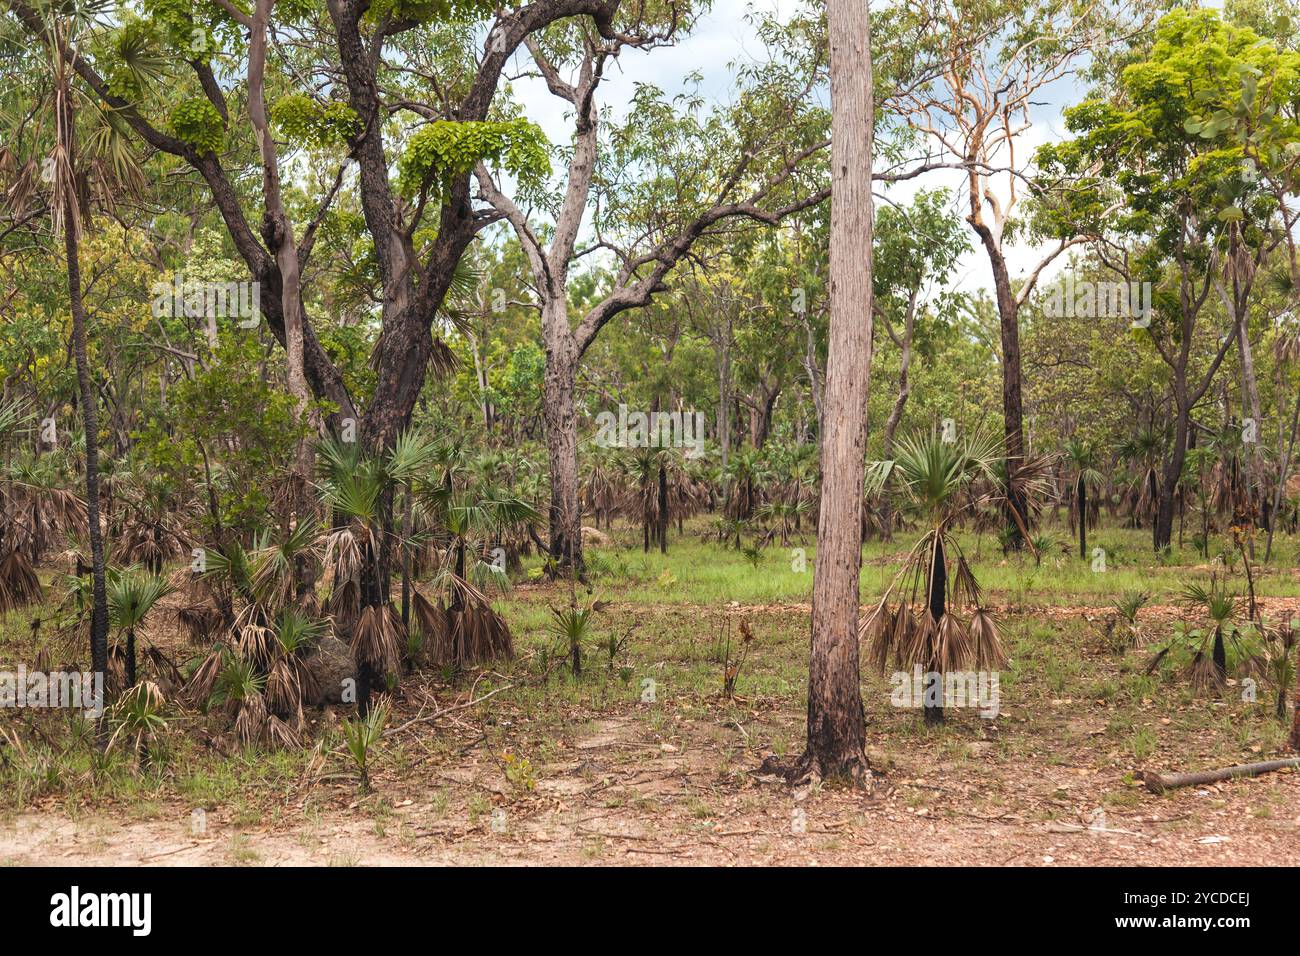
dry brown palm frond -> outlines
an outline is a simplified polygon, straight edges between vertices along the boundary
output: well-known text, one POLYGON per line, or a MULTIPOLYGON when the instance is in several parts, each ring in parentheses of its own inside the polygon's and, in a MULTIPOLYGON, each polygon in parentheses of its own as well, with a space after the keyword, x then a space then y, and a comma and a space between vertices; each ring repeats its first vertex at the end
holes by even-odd
POLYGON ((179 605, 174 612, 177 624, 187 635, 190 643, 201 646, 207 644, 222 626, 222 616, 220 611, 208 602, 179 605))
POLYGON ((859 625, 859 641, 866 644, 869 664, 875 670, 883 674, 892 650, 895 625, 894 615, 887 606, 887 595, 859 625))
POLYGON ((295 667, 292 659, 282 655, 273 663, 268 672, 264 692, 268 709, 275 714, 292 712, 300 707, 303 699, 303 690, 299 677, 299 668, 295 667))
POLYGON ((350 648, 357 662, 371 667, 381 674, 395 674, 399 672, 402 649, 405 639, 404 627, 400 619, 389 605, 367 607, 361 610, 354 629, 350 648))
POLYGON ((972 639, 967 625, 954 614, 945 612, 935 629, 934 648, 934 669, 943 672, 961 669, 968 663, 972 656, 972 639))
POLYGON ((417 629, 424 638, 423 648, 431 661, 438 666, 447 666, 452 664, 454 655, 451 645, 451 631, 446 609, 441 601, 431 602, 416 588, 412 588, 412 610, 417 629))
POLYGON ((353 529, 344 527, 330 532, 326 537, 325 551, 323 560, 325 586, 332 591, 336 590, 345 583, 355 581, 362 562, 361 543, 353 529))
POLYGON ((248 746, 256 743, 261 739, 266 727, 268 717, 264 700, 261 694, 251 694, 240 702, 238 714, 235 721, 235 732, 242 745, 248 746))
POLYGON ((938 624, 927 607, 919 614, 912 614, 905 641, 896 641, 895 648, 898 663, 909 666, 915 663, 921 663, 928 667, 932 661, 935 641, 937 637, 938 624))
POLYGON ((512 636, 506 621, 485 601, 468 601, 461 609, 448 612, 453 650, 453 663, 458 667, 473 666, 502 658, 507 659, 514 657, 512 636))
POLYGON ((83 528, 88 520, 86 504, 82 498, 70 490, 54 488, 43 488, 40 494, 40 507, 43 514, 50 522, 54 528, 62 532, 83 528))
POLYGON ((273 714, 267 718, 265 729, 266 737, 271 746, 283 749, 297 748, 301 746, 302 738, 297 728, 293 725, 273 714))
POLYGON ((325 611, 333 620, 338 630, 347 630, 353 628, 360 612, 360 589, 357 581, 346 581, 332 590, 325 602, 325 611))
POLYGON ((213 648, 196 669, 185 686, 185 693, 191 702, 200 707, 205 706, 212 696, 225 663, 225 650, 220 644, 213 648))
POLYGON ((144 649, 144 657, 152 663, 160 685, 167 696, 173 696, 177 690, 184 684, 184 680, 179 670, 174 663, 161 652, 157 647, 150 645, 144 649))
POLYGON ((1221 687, 1224 683, 1211 655, 1206 653, 1203 649, 1198 649, 1187 666, 1186 673, 1193 687, 1198 691, 1221 687))
POLYGON ((1144 674, 1149 675, 1154 674, 1164 659, 1170 652, 1171 648, 1167 646, 1162 648, 1153 656, 1144 669, 1144 674))
POLYGON ((958 554, 951 580, 951 597, 953 606, 961 608, 980 607, 982 594, 973 573, 964 559, 964 555, 958 554))
POLYGON ((26 555, 19 551, 13 551, 0 560, 0 614, 4 614, 19 608, 44 601, 44 593, 39 579, 26 555))
POLYGON ((891 640, 891 646, 896 662, 905 662, 910 663, 908 656, 917 644, 918 633, 922 630, 923 625, 909 605, 905 604, 898 608, 897 612, 893 616, 893 634, 891 640))
POLYGON ((1007 660, 993 616, 988 610, 978 606, 973 613, 969 625, 969 631, 975 655, 976 668, 980 670, 991 671, 1005 666, 1007 660))
POLYGON ((260 624, 249 622, 237 628, 236 635, 236 643, 240 656, 251 662, 264 665, 270 660, 274 637, 272 631, 267 627, 260 624))
POLYGON ((108 648, 107 669, 105 680, 109 697, 115 697, 128 689, 126 678, 126 668, 127 658, 125 641, 111 640, 108 648))

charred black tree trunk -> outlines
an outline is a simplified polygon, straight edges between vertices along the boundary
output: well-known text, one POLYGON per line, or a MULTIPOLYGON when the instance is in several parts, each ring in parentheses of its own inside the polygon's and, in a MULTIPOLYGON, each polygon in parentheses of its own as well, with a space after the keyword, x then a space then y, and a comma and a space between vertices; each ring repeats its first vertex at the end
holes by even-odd
MULTIPOLYGON (((73 322, 73 347, 81 408, 85 433, 85 454, 88 527, 92 569, 92 609, 90 635, 92 672, 106 676, 108 667, 108 614, 105 575, 104 545, 100 526, 98 431, 96 398, 88 359, 87 336, 87 318, 82 297, 77 224, 72 196, 68 193, 65 197, 64 235, 70 304, 73 322)), ((70 131, 72 119, 70 108, 64 121, 70 131)))
POLYGON ((660 549, 661 553, 666 555, 668 550, 667 541, 667 536, 669 524, 667 478, 664 464, 660 462, 658 473, 658 532, 660 549))
POLYGON ((1082 472, 1076 482, 1076 506, 1078 514, 1079 526, 1080 558, 1086 560, 1087 556, 1087 510, 1088 506, 1086 482, 1082 472))
POLYGON ((931 654, 927 669, 926 680, 938 678, 937 699, 932 705, 927 692, 924 702, 924 716, 926 724, 938 724, 944 721, 943 704, 943 679, 939 671, 940 663, 933 650, 938 637, 937 629, 946 611, 946 559, 943 542, 942 533, 936 532, 929 577, 929 585, 927 597, 928 610, 936 629, 931 638, 931 654))

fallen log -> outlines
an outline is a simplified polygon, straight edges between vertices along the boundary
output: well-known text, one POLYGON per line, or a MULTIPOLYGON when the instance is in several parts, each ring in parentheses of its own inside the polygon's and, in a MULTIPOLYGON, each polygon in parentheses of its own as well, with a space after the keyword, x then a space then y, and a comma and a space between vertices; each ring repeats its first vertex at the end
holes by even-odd
POLYGON ((1261 774, 1288 768, 1300 768, 1300 757, 1233 766, 1222 769, 1182 774, 1170 774, 1166 775, 1148 771, 1141 774, 1145 787, 1152 793, 1159 794, 1171 789, 1202 784, 1212 783, 1236 777, 1253 777, 1261 774))

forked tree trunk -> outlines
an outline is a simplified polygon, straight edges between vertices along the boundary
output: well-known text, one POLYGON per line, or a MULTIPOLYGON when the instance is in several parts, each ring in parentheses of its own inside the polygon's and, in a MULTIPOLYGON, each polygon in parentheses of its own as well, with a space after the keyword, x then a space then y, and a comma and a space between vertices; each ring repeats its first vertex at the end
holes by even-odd
POLYGON ((813 592, 806 751, 795 772, 858 782, 870 781, 865 747, 865 720, 860 691, 858 621, 866 414, 872 343, 872 268, 873 205, 871 192, 873 101, 869 7, 867 0, 828 0, 832 113, 829 338, 825 391, 826 421, 821 450, 823 485, 813 592))

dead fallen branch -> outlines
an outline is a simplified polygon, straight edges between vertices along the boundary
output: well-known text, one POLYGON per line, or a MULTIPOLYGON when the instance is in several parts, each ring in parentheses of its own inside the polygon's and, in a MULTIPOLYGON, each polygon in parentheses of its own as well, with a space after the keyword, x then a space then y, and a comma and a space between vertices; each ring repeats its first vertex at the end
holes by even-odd
POLYGON ((1160 794, 1170 789, 1212 783, 1236 777, 1253 777, 1261 774, 1289 768, 1300 768, 1300 758, 1290 758, 1235 766, 1217 770, 1183 774, 1171 774, 1165 775, 1152 772, 1143 772, 1141 776, 1146 787, 1152 793, 1160 794))
POLYGON ((481 696, 460 704, 445 708, 430 714, 415 717, 398 726, 389 729, 384 732, 385 737, 395 734, 414 725, 434 721, 453 713, 473 707, 503 692, 513 688, 515 684, 508 684, 481 696))

